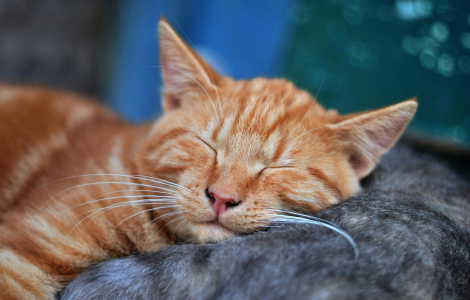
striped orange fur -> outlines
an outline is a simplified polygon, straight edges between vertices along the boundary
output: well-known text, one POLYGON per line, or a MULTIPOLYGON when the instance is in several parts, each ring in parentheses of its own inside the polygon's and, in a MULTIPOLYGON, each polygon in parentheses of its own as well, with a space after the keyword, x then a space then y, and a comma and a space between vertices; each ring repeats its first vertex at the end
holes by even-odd
POLYGON ((238 81, 218 75, 208 66, 179 38, 165 20, 159 23, 162 71, 165 87, 163 98, 164 115, 153 124, 134 126, 126 123, 105 109, 87 100, 74 95, 37 88, 2 85, 0 91, 0 299, 51 299, 69 281, 86 268, 101 261, 116 257, 159 250, 179 240, 200 242, 217 242, 228 238, 262 229, 276 215, 273 210, 284 209, 315 212, 349 198, 360 190, 359 180, 370 173, 379 159, 396 141, 414 114, 417 106, 416 101, 410 100, 386 108, 354 115, 340 116, 334 111, 324 109, 310 95, 284 80, 260 78, 238 81))

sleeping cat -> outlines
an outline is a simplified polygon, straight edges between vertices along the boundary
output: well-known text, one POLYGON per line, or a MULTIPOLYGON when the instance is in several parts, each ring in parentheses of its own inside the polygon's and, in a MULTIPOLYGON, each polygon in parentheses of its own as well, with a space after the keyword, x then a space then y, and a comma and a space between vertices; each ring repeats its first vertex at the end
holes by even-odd
POLYGON ((307 93, 280 79, 270 80, 262 78, 238 81, 218 75, 180 39, 166 21, 159 22, 162 72, 165 88, 163 96, 164 115, 153 124, 131 126, 99 106, 72 95, 37 88, 29 89, 13 86, 1 86, 0 95, 0 267, 0 299, 51 299, 66 283, 91 266, 107 259, 160 250, 180 240, 201 243, 213 243, 264 229, 286 212, 317 212, 346 200, 360 191, 359 181, 371 172, 380 158, 397 140, 415 113, 418 104, 412 100, 374 111, 343 116, 324 109, 307 93))

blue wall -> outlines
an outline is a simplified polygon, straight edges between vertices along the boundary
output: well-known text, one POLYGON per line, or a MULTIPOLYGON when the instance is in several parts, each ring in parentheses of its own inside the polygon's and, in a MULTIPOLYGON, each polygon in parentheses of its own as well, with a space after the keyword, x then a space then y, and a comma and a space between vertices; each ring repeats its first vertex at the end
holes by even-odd
POLYGON ((188 1, 176 0, 170 1, 140 0, 136 1, 122 0, 118 7, 113 37, 107 50, 108 62, 107 90, 105 97, 112 108, 129 120, 135 122, 150 120, 160 114, 160 92, 161 88, 160 69, 155 67, 159 65, 156 28, 160 16, 165 16, 175 29, 190 45, 194 45, 197 49, 216 70, 237 78, 249 78, 257 76, 273 76, 280 75, 282 51, 286 35, 288 0, 253 1, 246 0, 224 1, 208 0, 188 1))

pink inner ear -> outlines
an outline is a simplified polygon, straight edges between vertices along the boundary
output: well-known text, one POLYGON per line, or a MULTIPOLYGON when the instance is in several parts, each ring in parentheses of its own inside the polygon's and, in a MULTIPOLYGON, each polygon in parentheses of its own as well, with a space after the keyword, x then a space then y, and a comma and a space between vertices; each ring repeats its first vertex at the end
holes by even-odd
POLYGON ((178 108, 181 107, 181 101, 176 95, 168 94, 170 95, 166 95, 163 103, 164 105, 164 110, 166 111, 170 111, 178 108))
POLYGON ((361 179, 369 174, 375 167, 377 163, 378 159, 378 157, 376 161, 376 159, 366 155, 367 154, 361 153, 359 149, 357 152, 350 154, 349 158, 349 162, 355 173, 358 178, 361 179))
POLYGON ((367 162, 364 156, 357 153, 352 153, 349 158, 349 162, 353 168, 356 172, 359 177, 361 177, 359 174, 366 172, 366 169, 363 167, 367 165, 367 162))
MULTIPOLYGON (((401 126, 397 126, 394 122, 390 122, 387 126, 383 124, 379 124, 383 126, 377 126, 377 128, 373 128, 369 129, 367 133, 372 144, 371 147, 377 147, 376 151, 385 151, 392 146, 395 141, 399 136, 401 132, 406 124, 401 124, 401 126)), ((374 149, 370 149, 371 152, 374 152, 374 149)), ((371 124, 374 125, 376 124, 371 124)))
POLYGON ((186 101, 192 101, 194 97, 187 96, 191 93, 210 93, 214 87, 214 83, 212 79, 218 78, 218 75, 209 68, 204 62, 177 34, 165 20, 160 20, 158 29, 160 42, 160 56, 161 68, 164 84, 164 90, 165 96, 163 105, 165 112, 185 105, 186 101))
POLYGON ((348 141, 352 147, 349 158, 349 162, 359 178, 363 178, 371 172, 382 155, 386 153, 400 136, 403 131, 415 113, 417 105, 415 101, 406 101, 402 103, 372 112, 367 112, 359 115, 355 115, 351 118, 341 123, 337 124, 337 130, 342 139, 348 141))
POLYGON ((394 123, 388 128, 378 127, 374 129, 373 126, 366 129, 362 134, 362 138, 357 139, 361 141, 354 143, 356 147, 355 151, 349 156, 349 162, 360 179, 368 175, 374 168, 379 159, 393 144, 401 132, 402 128, 396 127, 394 123))

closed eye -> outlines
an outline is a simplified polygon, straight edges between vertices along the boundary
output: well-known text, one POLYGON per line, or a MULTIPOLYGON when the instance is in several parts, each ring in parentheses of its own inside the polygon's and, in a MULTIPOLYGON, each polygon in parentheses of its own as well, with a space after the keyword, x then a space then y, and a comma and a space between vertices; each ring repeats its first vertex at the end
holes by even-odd
POLYGON ((210 145, 205 141, 199 137, 196 138, 198 139, 203 143, 209 148, 217 155, 217 151, 210 145))
POLYGON ((258 174, 258 178, 265 170, 272 169, 291 169, 296 167, 290 165, 288 166, 281 166, 267 167, 263 168, 258 174))

